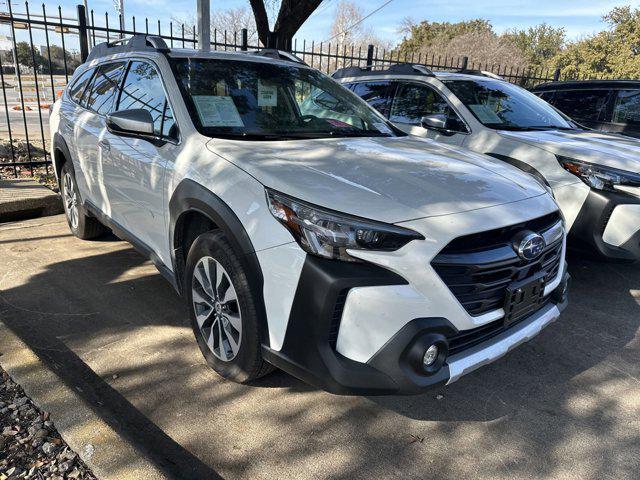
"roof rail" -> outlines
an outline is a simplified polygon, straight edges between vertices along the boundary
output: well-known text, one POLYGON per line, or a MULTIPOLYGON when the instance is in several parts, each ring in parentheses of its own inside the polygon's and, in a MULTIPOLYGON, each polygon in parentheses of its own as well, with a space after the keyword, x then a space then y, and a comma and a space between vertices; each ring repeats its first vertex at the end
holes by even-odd
POLYGON ((280 60, 288 61, 300 64, 307 65, 304 61, 292 53, 276 49, 265 48, 265 49, 254 50, 239 52, 236 53, 245 53, 251 55, 260 56, 280 60))
POLYGON ((120 53, 124 53, 136 51, 152 51, 167 54, 170 50, 164 40, 160 36, 139 34, 131 37, 98 44, 92 49, 87 59, 87 62, 109 55, 120 53))
POLYGON ((434 73, 427 67, 423 65, 407 63, 401 63, 392 65, 385 69, 374 69, 378 66, 364 67, 357 67, 353 66, 339 69, 334 72, 331 76, 335 79, 364 76, 377 75, 388 75, 392 74, 411 75, 415 75, 434 76, 434 73))
POLYGON ((499 75, 495 74, 495 73, 483 70, 465 69, 457 69, 459 70, 455 70, 452 72, 472 75, 483 76, 491 78, 498 80, 502 80, 504 81, 505 79, 499 75))

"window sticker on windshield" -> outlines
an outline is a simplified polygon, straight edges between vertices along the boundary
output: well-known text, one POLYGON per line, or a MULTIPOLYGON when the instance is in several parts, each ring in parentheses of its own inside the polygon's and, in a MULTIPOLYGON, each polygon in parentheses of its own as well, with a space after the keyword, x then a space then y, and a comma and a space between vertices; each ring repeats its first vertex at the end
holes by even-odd
POLYGON ((469 107, 482 123, 491 123, 489 124, 498 123, 503 123, 502 119, 492 110, 489 106, 481 104, 470 104, 469 107))
POLYGON ((385 124, 381 122, 379 123, 375 123, 373 124, 376 129, 381 133, 386 134, 390 134, 392 133, 390 128, 385 124))
POLYGON ((274 85, 266 83, 259 79, 258 82, 258 107, 277 107, 277 87, 274 85))
POLYGON ((227 127, 245 127, 231 96, 215 96, 203 95, 195 96, 194 94, 193 99, 201 122, 204 127, 216 127, 220 126, 227 127))

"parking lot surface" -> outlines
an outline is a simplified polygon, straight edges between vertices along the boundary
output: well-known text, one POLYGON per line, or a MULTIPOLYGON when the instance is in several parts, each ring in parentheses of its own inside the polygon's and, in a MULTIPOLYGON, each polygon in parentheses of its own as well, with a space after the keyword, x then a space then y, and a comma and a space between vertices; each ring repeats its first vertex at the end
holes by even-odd
MULTIPOLYGON (((73 387, 100 417, 167 475, 178 478, 324 478, 625 479, 639 478, 640 454, 640 266, 605 264, 575 255, 569 257, 573 279, 569 306, 559 321, 547 328, 541 335, 495 363, 466 376, 453 385, 410 397, 339 397, 320 391, 278 371, 248 387, 224 381, 205 365, 194 340, 182 302, 156 270, 127 244, 113 237, 87 242, 72 237, 62 216, 0 225, 0 320, 32 350, 62 381, 73 387)), ((61 399, 51 416, 66 406, 61 399)), ((127 470, 126 457, 118 467, 127 470)))

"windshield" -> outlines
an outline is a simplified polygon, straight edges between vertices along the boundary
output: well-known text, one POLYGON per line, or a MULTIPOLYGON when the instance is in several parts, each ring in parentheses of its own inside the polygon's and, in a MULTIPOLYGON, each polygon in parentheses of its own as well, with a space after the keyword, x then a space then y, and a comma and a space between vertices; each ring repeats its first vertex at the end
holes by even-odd
POLYGON ((553 129, 572 130, 577 128, 575 124, 569 122, 557 111, 547 103, 535 95, 515 85, 502 81, 479 79, 475 80, 447 80, 443 82, 473 114, 482 124, 490 128, 508 130, 544 130, 553 129))
POLYGON ((172 66, 191 116, 197 129, 204 135, 215 137, 226 137, 262 140, 283 140, 305 138, 395 136, 394 132, 385 119, 358 97, 318 71, 294 65, 279 65, 261 62, 192 58, 172 59, 172 66))

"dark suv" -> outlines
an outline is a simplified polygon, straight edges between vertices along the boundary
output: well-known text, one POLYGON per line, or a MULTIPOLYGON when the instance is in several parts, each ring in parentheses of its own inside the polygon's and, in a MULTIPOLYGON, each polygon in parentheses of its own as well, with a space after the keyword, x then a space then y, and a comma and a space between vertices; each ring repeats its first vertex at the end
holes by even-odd
POLYGON ((533 92, 584 126, 594 129, 609 132, 640 138, 640 81, 626 80, 589 80, 587 81, 573 81, 551 82, 532 88, 533 92))

